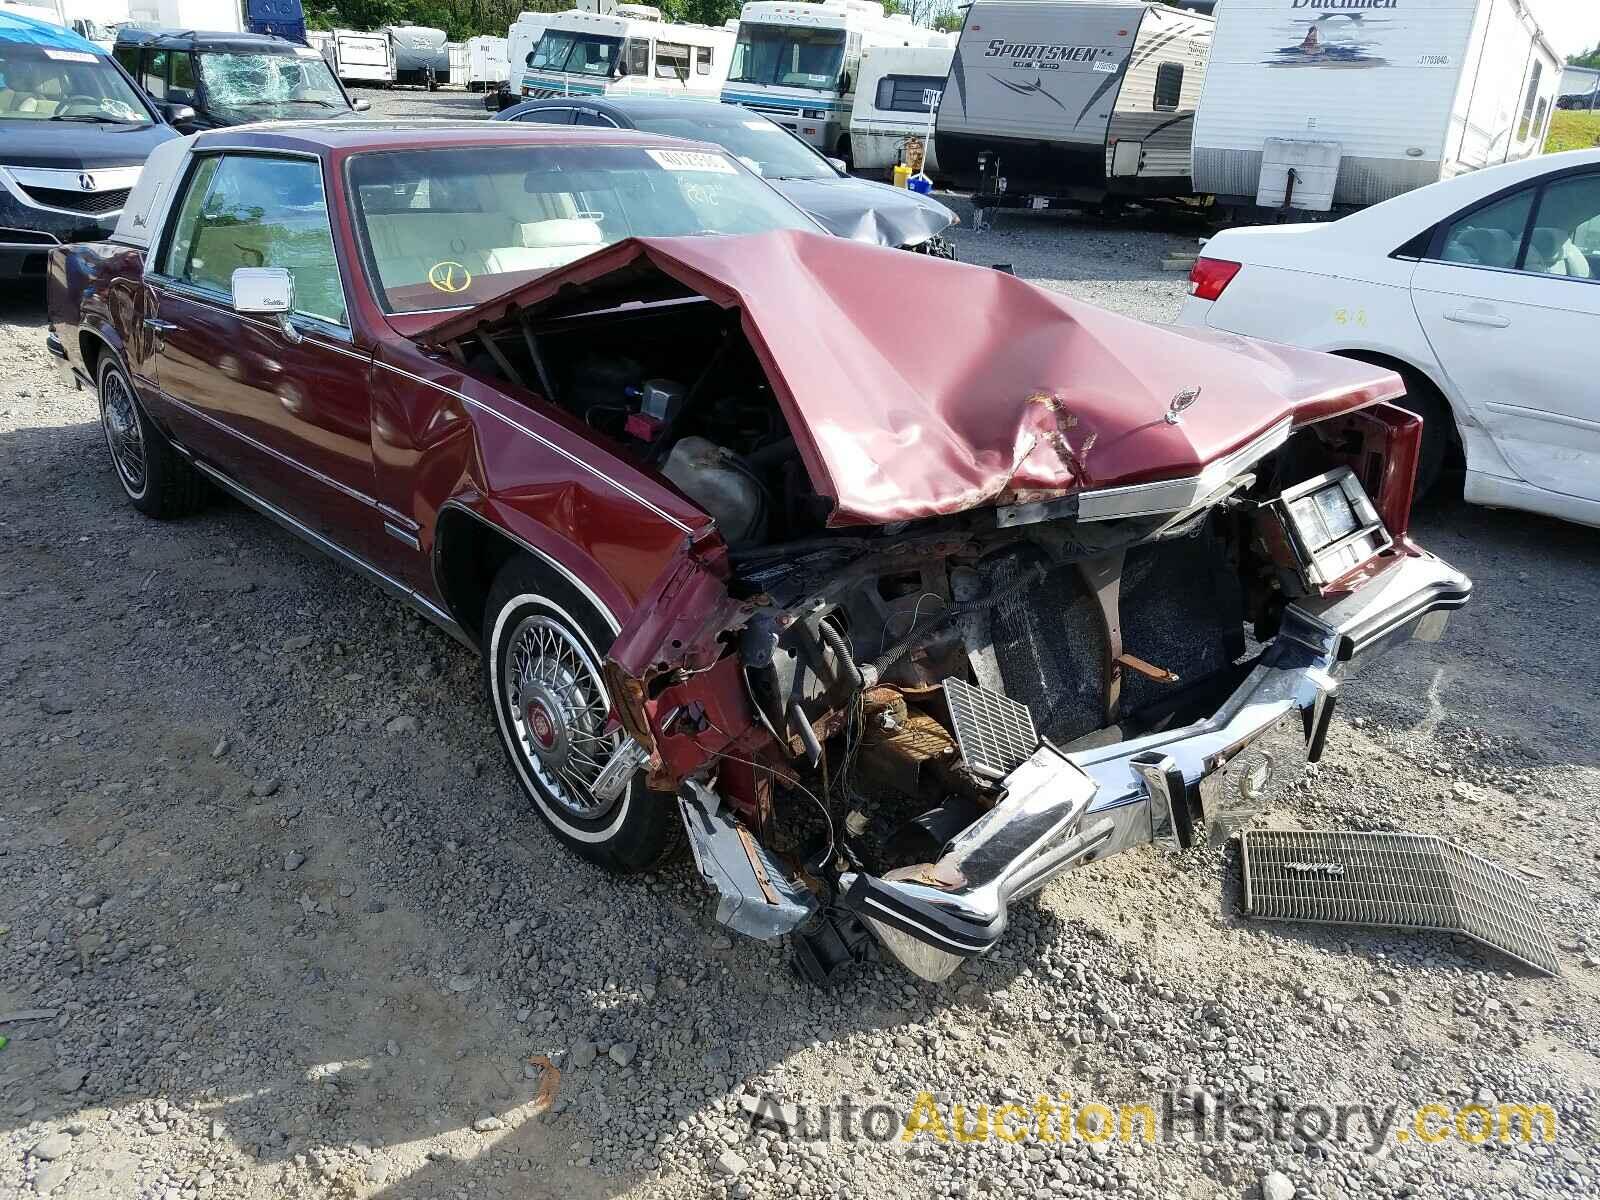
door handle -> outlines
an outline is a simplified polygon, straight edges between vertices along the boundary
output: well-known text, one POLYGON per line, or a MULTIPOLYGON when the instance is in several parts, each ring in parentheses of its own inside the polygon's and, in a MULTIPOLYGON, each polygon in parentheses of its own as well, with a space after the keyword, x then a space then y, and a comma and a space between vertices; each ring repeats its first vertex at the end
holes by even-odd
POLYGON ((1510 319, 1501 315, 1464 309, 1458 309, 1444 314, 1446 320, 1458 323, 1501 329, 1509 327, 1510 319))
POLYGON ((176 330, 180 327, 176 323, 167 322, 156 318, 148 317, 141 322, 145 328, 157 333, 162 333, 176 330))

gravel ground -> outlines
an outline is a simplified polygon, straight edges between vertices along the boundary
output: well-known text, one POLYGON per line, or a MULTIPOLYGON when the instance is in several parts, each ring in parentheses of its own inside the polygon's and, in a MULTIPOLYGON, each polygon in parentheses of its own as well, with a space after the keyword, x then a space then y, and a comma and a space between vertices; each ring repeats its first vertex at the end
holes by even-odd
MULTIPOLYGON (((1475 576, 1479 591, 1441 641, 1362 665, 1345 689, 1326 761, 1263 825, 1437 831, 1525 873, 1560 948, 1561 978, 1536 978, 1454 939, 1253 923, 1241 917, 1233 851, 1136 852, 1061 879, 1017 911, 1001 949, 937 988, 876 964, 827 993, 794 980, 781 949, 725 937, 686 863, 640 881, 615 881, 557 848, 521 801, 486 718, 474 662, 442 636, 261 519, 223 501, 181 524, 151 523, 124 504, 106 462, 91 397, 57 383, 43 349, 43 305, 24 288, 0 300, 0 594, 10 634, 0 645, 0 1035, 0 1194, 104 1198, 782 1196, 1477 1197, 1576 1196, 1597 1189, 1594 1103, 1600 1072, 1596 819, 1600 772, 1595 623, 1600 551, 1593 531, 1441 501, 1419 514, 1418 538, 1475 576), (1555 1145, 1423 1145, 1394 1138, 1216 1140, 1187 1133, 1160 1147, 1089 1141, 878 1142, 860 1133, 860 1109, 886 1103, 902 1118, 922 1092, 966 1110, 1070 1094, 1075 1105, 1153 1103, 1174 1092, 1205 1113, 1238 1105, 1265 1118, 1304 1104, 1549 1103, 1560 1117, 1555 1145), (849 1098, 857 1117, 820 1140, 821 1107, 849 1098)), ((1184 286, 1157 263, 1187 237, 1008 215, 994 234, 959 234, 963 259, 1012 262, 1020 274, 1140 316, 1170 318, 1184 286)), ((389 93, 384 109, 471 109, 478 98, 389 93)))

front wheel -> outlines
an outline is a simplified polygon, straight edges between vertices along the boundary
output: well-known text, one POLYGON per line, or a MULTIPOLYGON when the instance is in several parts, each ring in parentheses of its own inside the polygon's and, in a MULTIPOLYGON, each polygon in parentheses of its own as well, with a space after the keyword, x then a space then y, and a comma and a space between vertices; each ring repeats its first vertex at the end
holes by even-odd
POLYGON ((592 785, 626 736, 611 719, 611 701, 601 673, 603 654, 616 634, 588 599, 529 557, 518 556, 503 566, 491 589, 484 614, 484 662, 486 682, 501 738, 520 786, 558 838, 583 857, 620 874, 637 873, 654 867, 676 847, 682 825, 673 798, 648 790, 642 770, 611 800, 594 795, 592 785))

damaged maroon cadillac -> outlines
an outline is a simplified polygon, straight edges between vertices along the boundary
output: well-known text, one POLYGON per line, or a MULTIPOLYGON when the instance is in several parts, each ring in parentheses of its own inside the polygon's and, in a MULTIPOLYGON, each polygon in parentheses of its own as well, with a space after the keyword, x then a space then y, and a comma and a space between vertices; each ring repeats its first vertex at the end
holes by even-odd
POLYGON ((1322 753, 1345 664, 1412 638, 1436 639, 1472 584, 1407 537, 1420 430, 1396 373, 1360 362, 1115 316, 994 271, 834 239, 718 149, 612 130, 512 126, 388 128, 349 123, 223 130, 172 143, 152 156, 112 241, 51 252, 49 347, 72 377, 97 390, 113 470, 131 502, 158 518, 194 512, 213 485, 246 501, 408 602, 481 655, 490 706, 517 782, 562 843, 614 871, 648 870, 685 839, 727 926, 762 939, 791 936, 800 968, 825 981, 878 947, 921 977, 937 981, 1002 938, 1011 906, 1061 874, 1145 843, 1174 848, 1228 836, 1322 753))

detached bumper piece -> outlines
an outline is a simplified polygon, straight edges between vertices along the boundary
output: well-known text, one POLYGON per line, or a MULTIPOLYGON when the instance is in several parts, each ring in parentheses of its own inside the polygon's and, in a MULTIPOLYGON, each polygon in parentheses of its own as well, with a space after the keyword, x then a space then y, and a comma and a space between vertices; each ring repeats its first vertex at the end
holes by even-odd
POLYGON ((1560 973, 1555 952, 1523 879, 1436 836, 1398 833, 1251 830, 1241 836, 1245 912, 1261 919, 1355 926, 1367 926, 1461 934, 1547 976, 1560 973))
POLYGON ((866 924, 889 953, 925 980, 943 980, 966 958, 988 951, 1005 931, 1009 903, 1030 894, 1064 871, 1149 842, 1180 850, 1194 841, 1193 814, 1198 808, 1213 839, 1227 838, 1303 774, 1304 763, 1320 758, 1339 688, 1338 671, 1353 657, 1412 638, 1434 640, 1442 633, 1449 611, 1467 603, 1471 581, 1431 555, 1403 553, 1354 593, 1289 608, 1279 635, 1215 714, 1191 725, 1081 752, 1064 753, 1044 742, 1022 747, 1017 739, 1032 737, 1033 724, 1011 700, 956 681, 945 683, 955 731, 975 770, 996 775, 1005 766, 999 803, 948 843, 936 861, 876 876, 851 872, 840 877, 838 904, 866 924))
POLYGON ((816 899, 774 860, 747 829, 726 813, 721 796, 702 784, 690 780, 677 797, 696 867, 718 895, 717 920, 742 934, 767 941, 792 932, 812 917, 816 910, 816 899))

